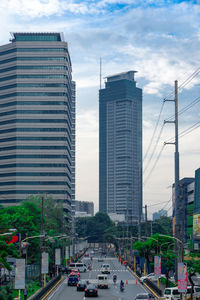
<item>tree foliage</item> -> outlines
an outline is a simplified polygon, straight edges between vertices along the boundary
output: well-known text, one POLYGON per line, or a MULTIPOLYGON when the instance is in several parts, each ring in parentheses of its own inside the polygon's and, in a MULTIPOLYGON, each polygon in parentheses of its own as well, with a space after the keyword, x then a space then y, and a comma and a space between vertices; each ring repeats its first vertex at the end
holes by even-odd
MULTIPOLYGON (((41 219, 41 196, 36 197, 32 196, 18 206, 1 207, 0 212, 0 228, 4 228, 8 230, 14 227, 21 236, 21 241, 29 237, 40 235, 41 219)), ((66 219, 63 214, 63 205, 61 202, 57 202, 50 197, 44 196, 44 230, 46 236, 53 236, 65 234, 66 236, 69 232, 69 225, 66 219)), ((40 238, 35 238, 33 239, 28 239, 27 242, 29 243, 28 250, 28 262, 34 262, 39 261, 40 257, 40 238)), ((6 258, 8 255, 16 257, 19 252, 19 244, 18 246, 18 250, 16 251, 17 248, 12 245, 7 245, 3 239, 0 239, 0 257, 3 257, 3 264, 9 268, 9 266, 6 262, 6 258)), ((61 245, 61 241, 58 238, 53 244, 48 240, 46 241, 44 246, 47 247, 50 253, 50 257, 53 257, 55 247, 59 247, 61 245)))
POLYGON ((106 233, 108 237, 109 230, 110 232, 109 237, 112 231, 113 234, 113 227, 115 227, 109 216, 106 213, 102 212, 97 212, 94 217, 77 218, 76 225, 78 237, 88 237, 88 241, 91 242, 101 242, 105 241, 106 233))

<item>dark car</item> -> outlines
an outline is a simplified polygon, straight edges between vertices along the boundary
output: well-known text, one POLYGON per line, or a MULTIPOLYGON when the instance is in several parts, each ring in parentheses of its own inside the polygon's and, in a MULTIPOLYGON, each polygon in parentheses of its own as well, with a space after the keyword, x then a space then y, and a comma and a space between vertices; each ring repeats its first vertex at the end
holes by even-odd
POLYGON ((98 294, 98 290, 96 286, 92 284, 90 284, 86 287, 85 292, 85 297, 90 296, 96 296, 97 298, 98 294))
POLYGON ((156 298, 151 294, 149 293, 139 293, 141 294, 137 294, 135 298, 135 300, 152 300, 156 298))
POLYGON ((86 289, 87 285, 88 283, 89 285, 89 282, 85 280, 80 280, 77 284, 77 291, 84 291, 86 289))
POLYGON ((76 286, 79 281, 79 277, 75 274, 70 274, 68 278, 68 286, 76 286))

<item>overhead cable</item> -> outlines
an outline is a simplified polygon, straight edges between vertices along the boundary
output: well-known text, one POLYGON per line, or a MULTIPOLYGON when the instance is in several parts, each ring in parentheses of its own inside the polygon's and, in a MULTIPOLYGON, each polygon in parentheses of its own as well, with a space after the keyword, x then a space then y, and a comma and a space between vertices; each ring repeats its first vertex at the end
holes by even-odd
POLYGON ((151 169, 145 180, 143 184, 144 186, 148 181, 157 164, 164 148, 165 146, 165 144, 164 144, 161 149, 154 163, 154 164, 151 169))

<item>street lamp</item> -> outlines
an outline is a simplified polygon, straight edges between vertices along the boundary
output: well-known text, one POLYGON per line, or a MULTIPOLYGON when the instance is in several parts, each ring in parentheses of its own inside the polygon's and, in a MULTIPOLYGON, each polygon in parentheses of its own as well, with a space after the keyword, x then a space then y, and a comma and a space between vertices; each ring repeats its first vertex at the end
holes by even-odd
POLYGON ((8 231, 10 231, 2 234, 0 234, 0 236, 10 235, 14 234, 12 233, 17 231, 17 229, 13 228, 8 229, 8 231))

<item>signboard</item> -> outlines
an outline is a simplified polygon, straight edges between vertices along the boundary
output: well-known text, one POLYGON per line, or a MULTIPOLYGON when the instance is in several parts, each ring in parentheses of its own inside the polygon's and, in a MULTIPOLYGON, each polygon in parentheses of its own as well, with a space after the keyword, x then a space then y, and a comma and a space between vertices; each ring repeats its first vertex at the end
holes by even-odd
POLYGON ((68 259, 70 256, 69 249, 70 251, 69 246, 66 246, 65 251, 65 259, 68 259))
POLYGON ((70 245, 70 256, 73 256, 74 252, 73 254, 73 245, 70 245))
POLYGON ((15 277, 15 289, 25 289, 25 259, 16 259, 15 277))
POLYGON ((161 273, 161 257, 159 256, 154 256, 154 271, 155 275, 160 275, 161 273))
POLYGON ((193 217, 193 236, 194 240, 200 240, 200 214, 194 214, 193 217))
POLYGON ((5 242, 9 245, 10 244, 14 244, 19 243, 20 239, 20 234, 15 234, 17 235, 13 235, 9 241, 7 241, 5 242))
POLYGON ((41 269, 42 274, 48 274, 49 272, 49 257, 47 252, 43 252, 42 255, 42 271, 41 269))
POLYGON ((61 263, 61 249, 59 248, 57 249, 55 249, 55 263, 56 265, 60 265, 61 263))
POLYGON ((181 292, 186 292, 187 290, 187 268, 186 264, 182 263, 178 263, 178 291, 181 292))

